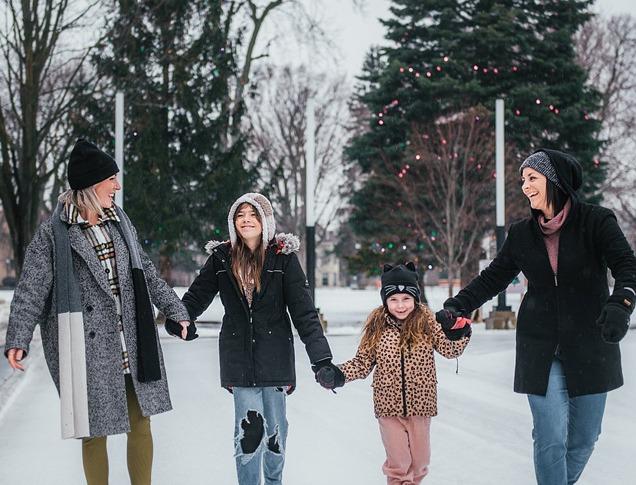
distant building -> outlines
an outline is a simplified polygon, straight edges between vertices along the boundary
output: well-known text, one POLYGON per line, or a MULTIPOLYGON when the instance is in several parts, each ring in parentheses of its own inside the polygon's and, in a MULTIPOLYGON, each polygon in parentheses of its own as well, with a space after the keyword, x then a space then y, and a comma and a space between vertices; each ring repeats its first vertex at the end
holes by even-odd
POLYGON ((329 231, 323 241, 316 247, 316 287, 334 287, 347 285, 347 280, 341 260, 334 252, 337 241, 336 235, 333 231, 329 231))

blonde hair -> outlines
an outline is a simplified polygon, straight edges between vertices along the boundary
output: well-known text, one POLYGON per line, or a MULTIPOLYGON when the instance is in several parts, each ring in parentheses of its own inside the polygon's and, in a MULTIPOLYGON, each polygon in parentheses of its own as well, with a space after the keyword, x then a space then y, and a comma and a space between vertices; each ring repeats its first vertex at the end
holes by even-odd
MULTIPOLYGON (((399 346, 401 350, 407 350, 431 338, 432 332, 429 321, 428 314, 424 305, 420 303, 416 303, 413 310, 404 321, 402 325, 399 346)), ((374 351, 378 344, 385 326, 387 318, 393 318, 388 311, 385 306, 380 306, 372 311, 368 317, 363 328, 361 341, 359 346, 362 351, 374 351)))
POLYGON ((84 189, 78 190, 68 189, 59 196, 58 201, 68 207, 69 204, 73 204, 79 211, 82 214, 96 213, 100 217, 104 215, 99 199, 93 185, 84 189))
MULTIPOLYGON (((237 230, 237 236, 236 243, 232 245, 231 252, 231 265, 232 271, 236 279, 244 285, 250 277, 253 280, 257 291, 260 291, 261 281, 261 275, 264 264, 266 247, 260 237, 258 246, 253 252, 243 240, 237 230)), ((234 225, 237 215, 244 206, 248 206, 253 209, 257 219, 262 226, 262 222, 259 212, 249 203, 246 202, 239 205, 234 214, 233 221, 234 225)))

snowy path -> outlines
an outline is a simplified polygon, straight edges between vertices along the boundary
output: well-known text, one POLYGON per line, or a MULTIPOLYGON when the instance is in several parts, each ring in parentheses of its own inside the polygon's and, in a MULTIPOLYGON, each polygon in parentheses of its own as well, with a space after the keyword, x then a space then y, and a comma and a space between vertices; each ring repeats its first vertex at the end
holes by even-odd
MULTIPOLYGON (((530 485, 534 483, 531 453, 531 420, 525 396, 512 393, 512 369, 514 358, 514 333, 509 331, 484 331, 480 326, 464 356, 460 360, 459 374, 455 374, 455 362, 437 358, 440 393, 440 415, 433 420, 432 434, 433 452, 431 473, 424 483, 431 485, 530 485)), ((155 441, 154 484, 228 485, 236 483, 232 453, 232 398, 218 386, 218 363, 217 338, 202 338, 192 343, 162 340, 175 411, 152 418, 155 441)), ((297 341, 298 390, 288 400, 288 415, 290 423, 285 481, 289 485, 381 485, 385 483, 380 469, 384 456, 372 409, 369 380, 350 384, 335 395, 319 388, 315 383, 301 344, 297 341)), ((23 380, 21 392, 0 419, 0 467, 3 483, 66 485, 83 483, 79 442, 59 439, 58 399, 43 361, 31 360, 27 379, 23 380)), ((580 485, 615 485, 636 483, 636 461, 631 459, 636 428, 632 403, 636 397, 636 331, 631 331, 622 347, 626 386, 610 394, 602 436, 580 485)), ((125 437, 110 437, 111 483, 117 485, 128 483, 125 465, 125 437)), ((337 363, 352 356, 358 342, 358 336, 332 336, 330 340, 337 363)))

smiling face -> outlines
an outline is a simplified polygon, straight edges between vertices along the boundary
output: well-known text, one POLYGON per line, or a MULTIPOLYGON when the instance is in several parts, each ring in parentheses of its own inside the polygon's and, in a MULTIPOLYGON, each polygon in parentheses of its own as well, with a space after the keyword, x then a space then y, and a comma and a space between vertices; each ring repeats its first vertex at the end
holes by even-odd
POLYGON ((415 299, 410 295, 403 293, 397 293, 387 298, 386 303, 389 313, 398 320, 405 320, 415 308, 415 299))
POLYGON ((259 215, 255 208, 250 203, 243 203, 238 208, 234 216, 234 222, 236 230, 239 236, 249 245, 250 242, 258 243, 262 236, 262 226, 259 215))
POLYGON ((529 200, 531 208, 542 212, 548 218, 552 218, 552 209, 548 203, 547 192, 547 179, 544 175, 533 169, 527 167, 522 170, 522 190, 524 194, 529 200))
POLYGON ((104 208, 109 208, 113 206, 114 201, 115 193, 121 189, 121 186, 118 181, 116 175, 114 175, 98 183, 93 186, 101 207, 104 208))

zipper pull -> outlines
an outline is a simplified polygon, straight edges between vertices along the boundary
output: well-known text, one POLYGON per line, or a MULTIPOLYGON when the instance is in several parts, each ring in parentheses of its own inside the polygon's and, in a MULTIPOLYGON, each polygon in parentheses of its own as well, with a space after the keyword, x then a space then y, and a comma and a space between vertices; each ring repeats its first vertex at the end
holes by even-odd
POLYGON ((557 273, 554 273, 554 279, 555 287, 558 287, 558 282, 557 273))

